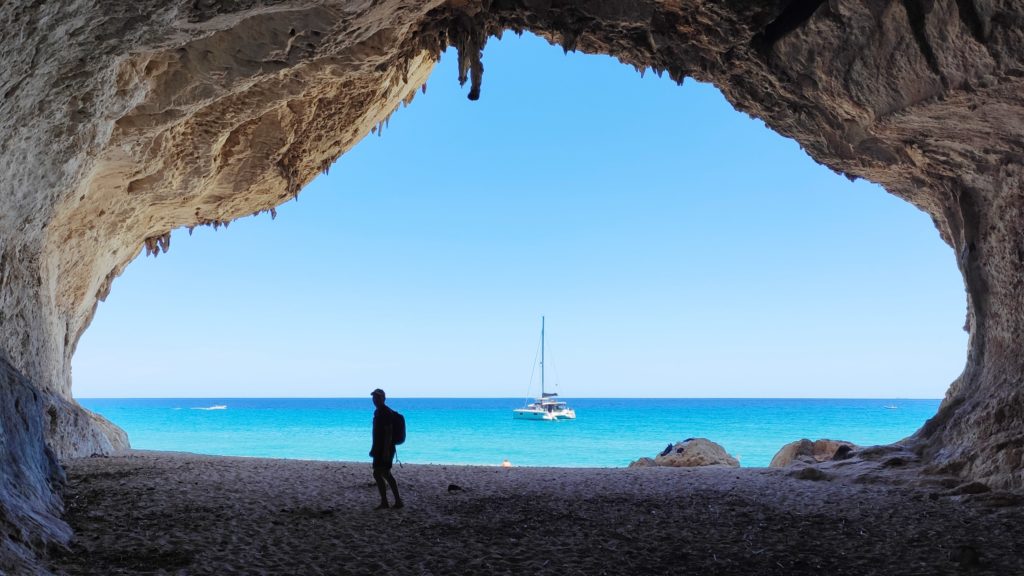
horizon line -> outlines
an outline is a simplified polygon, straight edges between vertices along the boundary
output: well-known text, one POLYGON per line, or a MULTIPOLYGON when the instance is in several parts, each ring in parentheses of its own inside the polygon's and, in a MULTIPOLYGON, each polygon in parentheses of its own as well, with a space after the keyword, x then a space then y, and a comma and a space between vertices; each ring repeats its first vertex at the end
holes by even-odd
MULTIPOLYGON (((942 397, 809 397, 787 396, 768 397, 690 396, 685 397, 661 396, 640 397, 636 396, 582 396, 571 398, 575 400, 606 399, 611 400, 636 399, 697 400, 937 400, 942 401, 942 397)), ((329 399, 355 399, 370 398, 368 393, 366 396, 94 396, 74 397, 75 400, 140 400, 144 399, 163 400, 189 399, 206 400, 245 400, 264 399, 273 400, 296 399, 318 400, 329 399)), ((521 396, 391 396, 387 399, 449 399, 488 400, 521 399, 521 396)))

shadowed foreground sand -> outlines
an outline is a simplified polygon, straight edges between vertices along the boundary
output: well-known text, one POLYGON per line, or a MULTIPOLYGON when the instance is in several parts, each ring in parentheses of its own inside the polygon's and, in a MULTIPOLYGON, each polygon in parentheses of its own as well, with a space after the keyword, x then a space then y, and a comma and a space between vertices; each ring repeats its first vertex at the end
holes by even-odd
POLYGON ((1024 510, 1014 498, 947 496, 940 489, 860 483, 849 480, 802 480, 775 469, 573 469, 406 465, 396 470, 407 508, 374 512, 377 497, 368 464, 214 457, 154 452, 132 452, 119 457, 82 459, 67 463, 69 482, 65 496, 69 520, 77 535, 69 551, 51 558, 52 570, 69 574, 587 574, 865 575, 1024 574, 1024 510))

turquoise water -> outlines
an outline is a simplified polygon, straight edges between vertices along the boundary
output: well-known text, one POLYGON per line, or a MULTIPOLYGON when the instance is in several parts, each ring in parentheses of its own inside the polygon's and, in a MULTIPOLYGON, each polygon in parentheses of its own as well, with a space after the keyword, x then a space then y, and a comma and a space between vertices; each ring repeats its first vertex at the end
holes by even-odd
MULTIPOLYGON (((936 411, 940 400, 726 399, 571 399, 568 403, 578 411, 576 421, 513 421, 511 410, 524 404, 522 399, 450 399, 390 398, 389 405, 407 416, 408 440, 398 451, 402 462, 498 465, 507 457, 513 465, 587 467, 620 467, 642 456, 654 456, 669 443, 692 437, 706 437, 722 445, 745 466, 766 466, 780 447, 798 438, 833 438, 865 445, 894 442, 911 434, 936 411)), ((206 454, 328 460, 368 461, 373 405, 368 397, 320 399, 79 399, 80 404, 107 417, 127 431, 134 449, 186 451, 206 454), (223 410, 201 410, 214 405, 227 405, 223 410)))

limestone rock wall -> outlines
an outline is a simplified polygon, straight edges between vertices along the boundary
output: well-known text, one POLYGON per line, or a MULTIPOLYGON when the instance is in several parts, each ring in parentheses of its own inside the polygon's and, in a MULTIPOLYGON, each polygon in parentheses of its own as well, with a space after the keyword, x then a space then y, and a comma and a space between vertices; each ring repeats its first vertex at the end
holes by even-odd
POLYGON ((124 432, 105 420, 82 409, 71 397, 70 363, 76 343, 114 279, 142 250, 166 251, 172 229, 202 225, 221 226, 243 215, 266 211, 298 195, 302 186, 368 133, 381 129, 396 106, 409 102, 424 83, 441 46, 414 41, 421 21, 438 2, 123 1, 36 2, 14 0, 0 4, 0 62, 0 258, 0 356, 35 403, 15 402, 0 394, 6 432, 0 441, 0 526, 6 526, 0 558, 28 558, 46 542, 67 540, 67 530, 59 518, 60 503, 45 480, 55 454, 61 458, 109 452, 129 445, 124 432))
POLYGON ((482 51, 489 35, 530 30, 565 48, 612 55, 638 69, 714 82, 736 106, 801 144, 813 158, 851 177, 869 178, 930 214, 957 258, 968 293, 967 328, 971 334, 967 363, 936 416, 908 441, 934 467, 1004 488, 1024 488, 1024 353, 1024 249, 1024 152, 1024 5, 1006 0, 768 0, 699 1, 521 0, 176 0, 40 2, 7 0, 0 8, 0 212, 0 358, 10 373, 2 399, 33 397, 12 410, 20 419, 5 421, 0 471, 0 522, 25 528, 41 540, 61 539, 62 527, 51 521, 58 504, 45 487, 53 462, 38 434, 60 458, 125 447, 123 432, 82 410, 71 398, 70 362, 76 343, 114 279, 141 250, 157 254, 169 248, 172 230, 201 225, 221 226, 243 215, 269 211, 299 194, 302 186, 367 134, 380 129, 395 106, 412 99, 444 46, 456 45, 469 98, 486 97, 482 51), (36 487, 14 497, 22 485, 36 487))
POLYGON ((0 573, 19 574, 31 574, 36 572, 35 555, 46 550, 50 543, 65 541, 70 535, 70 531, 60 519, 62 504, 57 491, 64 481, 64 473, 52 451, 46 445, 44 438, 44 402, 41 393, 8 363, 0 359, 0 462, 3 466, 0 470, 0 573))

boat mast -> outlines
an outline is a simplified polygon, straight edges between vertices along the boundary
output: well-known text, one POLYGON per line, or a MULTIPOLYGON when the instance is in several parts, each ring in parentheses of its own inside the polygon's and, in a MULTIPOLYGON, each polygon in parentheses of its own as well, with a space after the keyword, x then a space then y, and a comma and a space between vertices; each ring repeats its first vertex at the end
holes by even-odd
POLYGON ((541 376, 542 396, 543 398, 545 393, 544 382, 544 316, 542 316, 542 329, 541 336, 542 340, 541 345, 541 359, 540 363, 541 371, 541 376))

